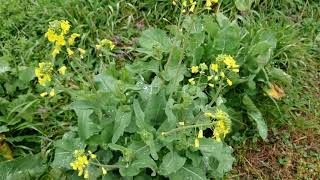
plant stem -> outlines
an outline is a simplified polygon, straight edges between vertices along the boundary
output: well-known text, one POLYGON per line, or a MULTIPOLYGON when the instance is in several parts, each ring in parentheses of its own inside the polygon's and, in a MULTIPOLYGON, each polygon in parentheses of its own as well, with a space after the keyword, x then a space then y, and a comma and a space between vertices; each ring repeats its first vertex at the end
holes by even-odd
POLYGON ((171 130, 166 132, 162 132, 161 135, 164 136, 180 131, 188 129, 200 127, 207 126, 211 126, 215 124, 217 122, 210 122, 212 123, 198 124, 185 126, 174 129, 171 130))

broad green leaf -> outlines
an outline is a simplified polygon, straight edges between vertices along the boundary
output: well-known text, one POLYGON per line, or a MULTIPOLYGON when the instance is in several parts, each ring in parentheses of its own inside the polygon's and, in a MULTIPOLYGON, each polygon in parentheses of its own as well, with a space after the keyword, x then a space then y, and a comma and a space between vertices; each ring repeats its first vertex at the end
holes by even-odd
POLYGON ((19 180, 17 179, 30 180, 37 179, 43 174, 47 167, 46 165, 41 158, 39 154, 35 155, 28 155, 24 157, 22 157, 9 161, 0 162, 0 179, 7 180, 19 180))
POLYGON ((112 143, 116 143, 121 136, 122 136, 124 132, 126 127, 129 126, 129 125, 131 121, 131 117, 132 113, 130 107, 126 106, 120 106, 116 114, 114 128, 114 134, 112 138, 112 143))
POLYGON ((291 85, 292 81, 292 79, 290 75, 289 75, 281 69, 277 68, 270 68, 272 69, 268 72, 270 80, 274 80, 279 81, 283 83, 288 86, 291 85))
POLYGON ((203 26, 201 22, 201 18, 197 16, 186 16, 184 19, 183 24, 182 22, 182 27, 189 33, 193 34, 194 33, 198 33, 202 31, 203 30, 203 26))
POLYGON ((195 167, 188 165, 190 166, 185 166, 183 167, 177 172, 169 176, 171 180, 187 180, 185 179, 192 180, 206 180, 206 173, 204 169, 200 167, 195 167))
POLYGON ((213 167, 214 167, 213 172, 213 174, 217 177, 223 177, 224 174, 232 169, 232 165, 235 159, 233 158, 232 153, 232 148, 228 146, 227 146, 221 142, 218 142, 210 138, 202 138, 204 139, 200 139, 200 150, 203 155, 205 159, 209 157, 209 158, 213 158, 217 161, 212 161, 214 162, 218 162, 218 164, 211 164, 206 161, 204 162, 206 167, 209 169, 213 167))
POLYGON ((144 112, 142 110, 138 100, 136 98, 133 102, 133 108, 135 115, 136 125, 140 128, 144 128, 146 127, 145 118, 144 112))
POLYGON ((153 50, 151 49, 155 48, 159 49, 164 52, 169 52, 170 49, 172 45, 171 41, 167 35, 165 31, 159 29, 151 28, 144 31, 139 39, 139 42, 142 47, 148 50, 153 50))
POLYGON ((238 50, 240 43, 240 30, 238 26, 234 24, 232 24, 220 30, 219 30, 214 39, 214 43, 213 47, 216 52, 217 50, 217 53, 232 54, 230 55, 236 54, 237 49, 238 50))
POLYGON ((89 109, 74 109, 77 115, 78 119, 78 131, 79 135, 83 141, 87 140, 89 138, 93 135, 98 133, 99 131, 98 125, 94 123, 90 116, 93 112, 93 110, 89 109))
POLYGON ((218 32, 219 30, 219 25, 213 20, 211 16, 205 16, 203 19, 204 22, 203 23, 205 31, 208 33, 211 39, 215 39, 214 38, 218 32))
POLYGON ((235 4, 237 9, 240 11, 246 11, 250 10, 251 6, 253 2, 253 0, 235 0, 235 4))
POLYGON ((216 15, 216 19, 220 27, 223 28, 229 26, 230 24, 229 18, 228 18, 222 13, 217 13, 216 15))
POLYGON ((126 67, 130 72, 135 73, 142 74, 146 72, 153 72, 157 74, 159 73, 160 65, 160 61, 155 60, 147 61, 137 60, 132 64, 130 65, 126 65, 126 67))
POLYGON ((109 92, 113 93, 116 92, 117 88, 117 80, 113 77, 105 73, 102 73, 104 74, 100 74, 95 76, 94 77, 95 82, 98 84, 99 91, 104 92, 109 92))
MULTIPOLYGON (((7 126, 3 125, 4 126, 0 126, 0 133, 7 132, 9 131, 9 128, 7 126)), ((1 120, 0 119, 0 121, 1 121, 1 120)))
POLYGON ((174 100, 172 98, 168 98, 170 99, 168 100, 165 108, 165 112, 167 117, 168 122, 172 125, 177 123, 177 119, 175 115, 172 110, 173 110, 174 100))
POLYGON ((20 80, 25 83, 26 83, 32 80, 35 76, 34 72, 34 68, 32 67, 19 67, 19 80, 20 80))
POLYGON ((256 123, 259 134, 262 138, 264 140, 268 139, 267 138, 268 132, 267 126, 261 112, 260 111, 255 105, 251 99, 250 100, 249 96, 245 95, 242 101, 247 111, 248 116, 250 119, 255 121, 256 123))
POLYGON ((165 111, 166 101, 164 92, 163 90, 156 94, 152 95, 151 97, 146 103, 144 107, 144 110, 146 123, 154 125, 160 125, 165 119, 165 111))
POLYGON ((178 171, 179 169, 183 167, 186 161, 186 158, 180 156, 177 152, 173 151, 167 153, 163 158, 162 162, 159 168, 159 174, 166 176, 167 176, 178 171))

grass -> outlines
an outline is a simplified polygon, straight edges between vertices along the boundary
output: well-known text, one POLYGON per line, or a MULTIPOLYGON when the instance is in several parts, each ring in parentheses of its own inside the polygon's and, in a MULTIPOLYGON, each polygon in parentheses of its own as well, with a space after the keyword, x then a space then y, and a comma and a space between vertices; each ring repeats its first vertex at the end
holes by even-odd
MULTIPOLYGON (((59 0, 44 0, 34 1, 10 0, 0 4, 0 63, 9 62, 16 73, 0 76, 0 121, 4 122, 1 117, 10 114, 10 123, 15 126, 8 131, 1 129, 1 134, 5 131, 6 141, 12 146, 14 158, 40 152, 45 153, 51 150, 55 140, 60 139, 65 132, 70 131, 68 126, 75 123, 75 114, 64 107, 70 103, 70 98, 56 100, 55 105, 46 102, 43 104, 38 101, 34 92, 38 91, 34 81, 30 81, 34 76, 30 67, 34 67, 45 58, 50 57, 45 50, 49 48, 43 35, 46 31, 48 22, 57 19, 68 19, 78 32, 85 35, 81 38, 80 46, 93 48, 97 41, 106 38, 112 39, 119 48, 114 57, 121 63, 134 61, 135 54, 132 50, 137 42, 136 38, 140 36, 142 31, 149 27, 157 27, 165 29, 170 25, 177 24, 180 12, 172 6, 171 2, 159 0, 133 0, 129 2, 124 0, 116 1, 73 0, 69 1, 59 0)), ((275 60, 272 65, 280 68, 293 77, 292 85, 284 87, 286 97, 278 103, 279 109, 275 109, 273 100, 264 100, 258 105, 267 118, 270 131, 270 136, 268 142, 262 142, 250 130, 240 137, 244 141, 234 140, 235 154, 237 161, 234 169, 228 177, 233 178, 253 178, 268 179, 272 173, 276 179, 293 179, 297 177, 303 179, 312 179, 319 177, 320 151, 319 147, 320 125, 320 86, 319 82, 320 76, 319 70, 320 66, 320 8, 317 1, 304 1, 300 0, 290 1, 267 1, 255 0, 251 10, 247 12, 239 12, 232 3, 225 1, 219 9, 249 31, 256 32, 260 29, 266 29, 274 31, 279 41, 273 55, 275 60)), ((83 73, 73 81, 69 79, 69 86, 82 89, 88 88, 88 84, 79 82, 90 82, 91 75, 87 73, 92 67, 101 67, 92 70, 96 73, 100 72, 102 67, 107 66, 109 59, 103 59, 99 63, 96 56, 88 56, 78 69, 83 73)))

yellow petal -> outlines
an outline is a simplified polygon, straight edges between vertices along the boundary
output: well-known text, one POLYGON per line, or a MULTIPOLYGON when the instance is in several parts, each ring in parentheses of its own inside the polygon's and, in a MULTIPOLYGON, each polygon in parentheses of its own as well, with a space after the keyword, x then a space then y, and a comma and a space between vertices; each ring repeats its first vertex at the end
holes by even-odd
POLYGON ((107 173, 106 169, 103 167, 101 168, 102 170, 103 175, 106 175, 107 173))
POLYGON ((63 66, 58 69, 59 74, 64 75, 66 71, 67 67, 66 69, 66 66, 63 66))
POLYGON ((39 95, 42 97, 44 97, 48 95, 48 93, 46 92, 44 92, 39 95))
POLYGON ((198 135, 199 140, 200 139, 203 138, 203 130, 199 130, 198 135))
POLYGON ((195 148, 199 148, 200 143, 198 138, 196 138, 194 142, 195 144, 194 143, 195 148))
POLYGON ((49 94, 50 97, 52 97, 56 95, 55 90, 56 89, 51 89, 50 93, 49 94))

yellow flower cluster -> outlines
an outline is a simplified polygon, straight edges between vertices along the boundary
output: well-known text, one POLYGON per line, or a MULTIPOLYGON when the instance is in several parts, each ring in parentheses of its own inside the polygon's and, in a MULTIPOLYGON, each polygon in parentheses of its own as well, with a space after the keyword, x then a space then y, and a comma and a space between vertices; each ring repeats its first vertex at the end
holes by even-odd
MULTIPOLYGON (((207 72, 208 68, 208 66, 204 63, 202 63, 198 66, 192 66, 191 68, 191 72, 192 74, 196 74, 200 73, 200 77, 201 76, 203 75, 207 77, 207 82, 208 86, 213 88, 219 81, 220 79, 222 82, 226 82, 229 86, 232 86, 233 82, 227 77, 226 79, 226 74, 231 76, 231 73, 238 73, 239 71, 239 66, 231 55, 219 55, 216 59, 216 63, 212 63, 209 67, 210 67, 209 72, 207 72)), ((190 77, 189 82, 191 85, 195 85, 195 78, 191 78, 190 77)))
MULTIPOLYGON (((172 4, 176 6, 179 4, 181 7, 183 13, 187 11, 188 10, 190 12, 194 12, 195 9, 198 2, 196 1, 198 0, 180 0, 182 1, 176 0, 172 0, 172 4)), ((218 3, 218 0, 206 0, 205 7, 207 9, 212 9, 212 6, 217 3, 218 3)))
MULTIPOLYGON (((83 175, 85 179, 87 179, 89 178, 89 174, 88 167, 90 163, 89 159, 87 155, 84 150, 80 149, 82 150, 75 150, 73 154, 74 159, 75 159, 74 161, 70 163, 71 168, 74 170, 80 171, 78 172, 78 176, 82 176, 83 175)), ((92 159, 96 159, 96 155, 94 154, 90 151, 88 151, 89 157, 92 159)), ((104 168, 103 170, 105 170, 104 168)))
POLYGON ((50 81, 52 80, 53 64, 50 62, 41 62, 40 64, 39 62, 39 67, 35 68, 35 74, 38 79, 39 84, 43 86, 45 86, 46 82, 50 81))
POLYGON ((115 47, 114 43, 110 40, 106 39, 104 39, 100 41, 99 44, 96 45, 96 49, 99 50, 103 47, 107 46, 110 50, 113 50, 115 47))
POLYGON ((213 118, 217 120, 214 126, 214 130, 213 137, 217 141, 221 142, 221 138, 224 138, 230 131, 231 125, 231 121, 228 114, 220 109, 217 109, 214 114, 213 116, 213 114, 209 112, 205 113, 205 117, 206 116, 210 118, 213 118))
POLYGON ((80 34, 74 33, 69 36, 69 38, 68 38, 68 34, 71 26, 69 22, 66 20, 62 20, 60 21, 56 20, 49 23, 49 27, 46 33, 45 32, 45 37, 47 37, 48 41, 54 43, 54 48, 51 54, 52 54, 53 57, 56 57, 56 55, 60 54, 61 50, 63 46, 67 46, 67 52, 70 58, 74 53, 73 50, 69 47, 72 46, 75 44, 75 39, 80 37, 80 34), (69 39, 66 42, 66 38, 69 39))

